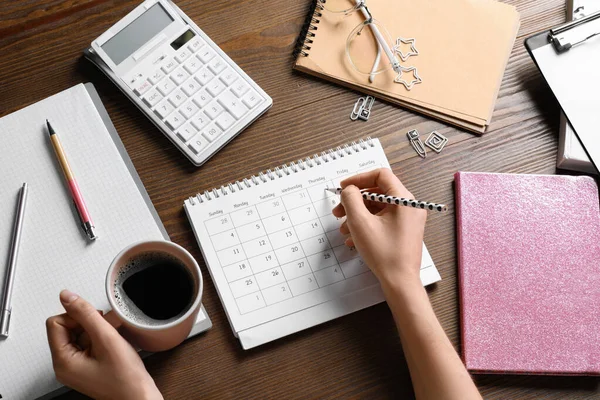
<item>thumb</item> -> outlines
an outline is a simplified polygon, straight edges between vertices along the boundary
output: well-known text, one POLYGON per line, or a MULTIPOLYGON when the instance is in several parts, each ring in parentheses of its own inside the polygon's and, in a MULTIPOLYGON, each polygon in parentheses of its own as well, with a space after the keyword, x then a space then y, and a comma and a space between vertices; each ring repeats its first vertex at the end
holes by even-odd
POLYGON ((353 185, 349 185, 342 190, 341 197, 341 202, 345 210, 348 219, 352 221, 353 220, 361 219, 369 217, 371 215, 364 203, 362 195, 360 191, 357 187, 353 185))
POLYGON ((60 294, 60 300, 68 315, 79 324, 88 334, 92 342, 97 341, 103 341, 114 329, 100 314, 93 306, 78 295, 67 290, 63 290, 60 294))

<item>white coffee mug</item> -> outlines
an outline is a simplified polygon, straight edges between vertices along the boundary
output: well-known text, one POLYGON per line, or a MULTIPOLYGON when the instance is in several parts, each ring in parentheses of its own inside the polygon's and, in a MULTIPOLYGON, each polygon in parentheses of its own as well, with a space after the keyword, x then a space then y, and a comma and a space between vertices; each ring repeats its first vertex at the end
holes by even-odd
POLYGON ((177 244, 169 241, 145 241, 130 245, 121 251, 113 260, 107 272, 105 286, 107 297, 112 310, 105 315, 105 319, 121 332, 123 336, 135 346, 146 351, 155 352, 171 349, 183 342, 189 335, 194 324, 201 306, 201 300, 203 288, 203 282, 199 265, 189 252, 177 244), (138 319, 134 320, 121 309, 115 297, 115 283, 120 270, 126 266, 130 261, 147 253, 164 253, 175 258, 187 269, 193 281, 193 296, 188 309, 175 320, 170 320, 162 324, 145 324, 138 319))

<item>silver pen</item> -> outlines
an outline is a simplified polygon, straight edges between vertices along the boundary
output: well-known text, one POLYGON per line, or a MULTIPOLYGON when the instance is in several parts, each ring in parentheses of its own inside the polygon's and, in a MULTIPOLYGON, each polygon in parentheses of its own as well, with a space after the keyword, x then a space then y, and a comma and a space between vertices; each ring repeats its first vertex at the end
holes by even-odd
POLYGON ((9 260, 2 297, 0 323, 0 337, 8 338, 9 328, 12 310, 11 301, 14 279, 16 271, 17 261, 23 223, 28 190, 28 186, 25 182, 20 191, 15 220, 12 239, 9 256, 9 260))

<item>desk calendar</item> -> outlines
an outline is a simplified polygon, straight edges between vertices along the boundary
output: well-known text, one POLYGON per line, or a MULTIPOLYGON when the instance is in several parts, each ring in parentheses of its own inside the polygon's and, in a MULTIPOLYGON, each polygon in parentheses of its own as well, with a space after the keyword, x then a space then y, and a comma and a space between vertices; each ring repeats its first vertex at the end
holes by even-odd
MULTIPOLYGON (((347 247, 344 243, 345 237, 338 231, 343 220, 332 216, 331 209, 339 203, 339 197, 324 189, 339 186, 340 181, 347 177, 381 167, 389 168, 389 164, 378 139, 367 139, 266 171, 254 176, 201 193, 186 200, 184 206, 233 330, 246 350, 309 327, 384 301, 379 283, 355 249, 347 247)), ((439 280, 440 276, 424 244, 420 278, 425 286, 439 280)))

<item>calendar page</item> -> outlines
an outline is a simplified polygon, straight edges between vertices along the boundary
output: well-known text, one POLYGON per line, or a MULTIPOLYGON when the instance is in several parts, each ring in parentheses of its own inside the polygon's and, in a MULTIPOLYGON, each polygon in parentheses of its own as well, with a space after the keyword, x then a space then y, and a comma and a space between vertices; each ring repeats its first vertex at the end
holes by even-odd
MULTIPOLYGON (((282 166, 271 172, 193 197, 185 201, 185 207, 208 267, 235 333, 239 332, 326 302, 333 302, 345 296, 361 296, 361 290, 380 284, 355 249, 347 247, 339 228, 344 219, 339 219, 332 215, 332 210, 340 201, 339 197, 324 189, 339 186, 340 181, 355 174, 382 167, 389 168, 389 164, 378 139, 369 139, 364 142, 344 147, 292 166, 282 166)), ((424 286, 441 279, 424 244, 421 277, 424 286)), ((382 294, 376 302, 384 301, 382 294)))

